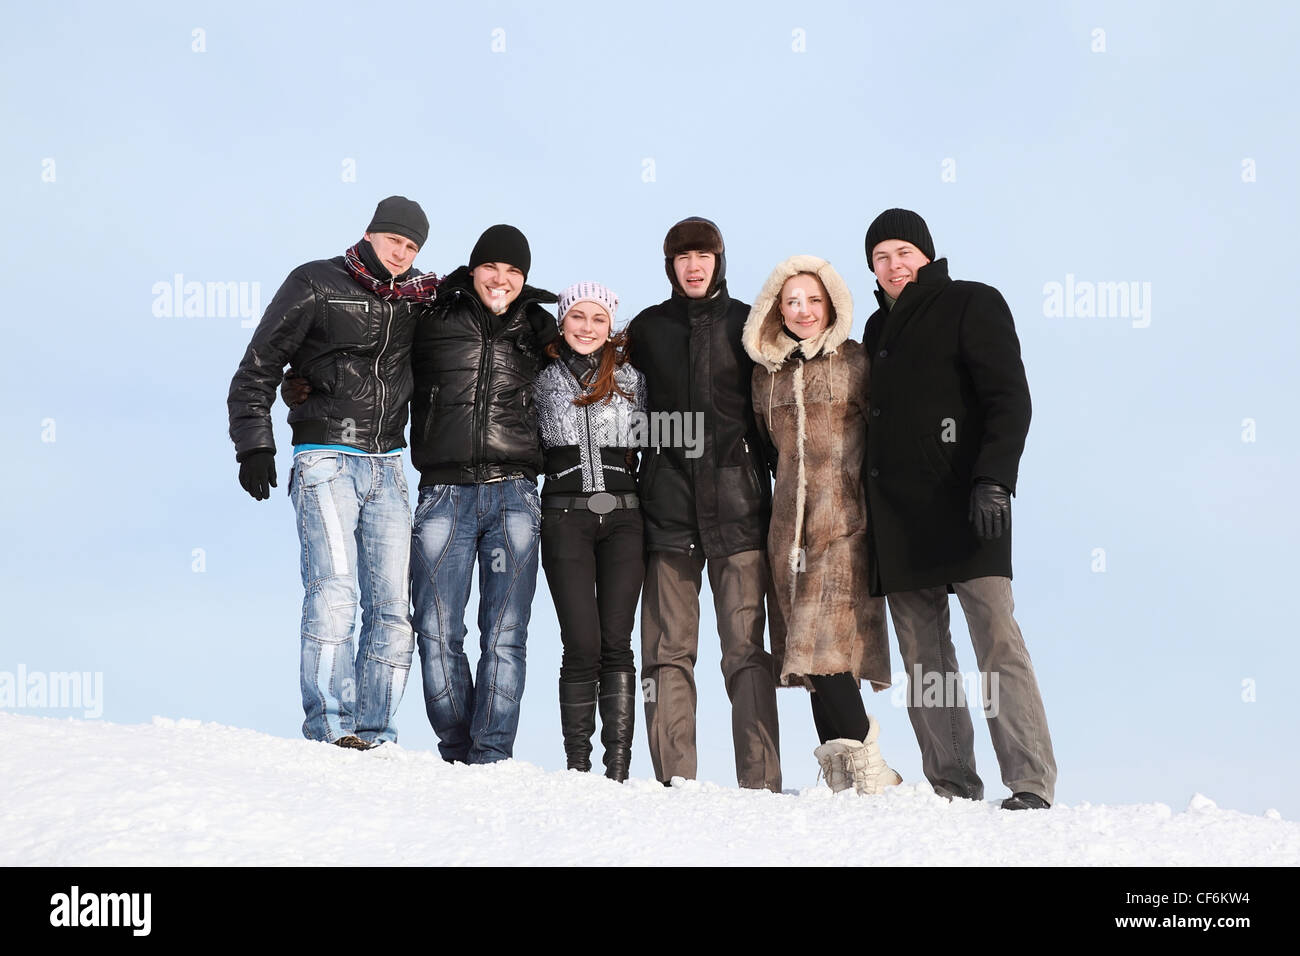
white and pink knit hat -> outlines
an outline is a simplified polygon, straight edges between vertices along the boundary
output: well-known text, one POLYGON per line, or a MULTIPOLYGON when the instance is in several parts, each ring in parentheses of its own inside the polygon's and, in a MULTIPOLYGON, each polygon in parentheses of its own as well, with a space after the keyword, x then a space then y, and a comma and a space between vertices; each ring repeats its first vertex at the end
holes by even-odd
POLYGON ((599 305, 609 313, 612 327, 615 320, 619 299, 613 291, 598 283, 587 281, 582 281, 569 286, 560 293, 558 302, 557 321, 562 322, 565 315, 579 301, 590 301, 599 305))

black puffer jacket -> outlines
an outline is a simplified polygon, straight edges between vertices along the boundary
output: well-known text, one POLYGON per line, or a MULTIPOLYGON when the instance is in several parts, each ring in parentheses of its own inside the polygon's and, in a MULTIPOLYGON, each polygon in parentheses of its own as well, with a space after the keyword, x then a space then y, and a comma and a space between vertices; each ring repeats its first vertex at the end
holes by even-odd
POLYGON ((657 417, 661 444, 643 451, 639 487, 648 550, 692 552, 701 547, 706 558, 714 558, 765 548, 771 501, 770 482, 752 410, 750 390, 754 364, 742 346, 741 335, 750 307, 728 297, 724 280, 713 297, 696 300, 679 294, 636 315, 628 327, 630 361, 645 375, 653 445, 657 417), (702 412, 703 433, 689 432, 696 444, 695 449, 669 445, 663 413, 691 416, 702 412))
POLYGON ((537 414, 532 395, 533 382, 546 360, 541 349, 557 335, 555 317, 541 306, 558 301, 552 293, 526 285, 504 316, 495 316, 479 302, 468 268, 462 266, 444 279, 430 313, 417 330, 412 355, 415 390, 412 405, 412 461, 421 474, 421 487, 436 484, 470 484, 520 473, 532 481, 543 467, 537 414))
POLYGON ((275 451, 270 411, 286 365, 290 364, 313 388, 306 400, 289 411, 294 443, 344 444, 376 454, 405 446, 404 434, 412 388, 410 352, 417 321, 428 305, 404 300, 385 301, 357 283, 348 271, 343 256, 306 263, 294 270, 280 287, 258 325, 231 384, 228 396, 230 432, 239 461, 256 451, 275 451))

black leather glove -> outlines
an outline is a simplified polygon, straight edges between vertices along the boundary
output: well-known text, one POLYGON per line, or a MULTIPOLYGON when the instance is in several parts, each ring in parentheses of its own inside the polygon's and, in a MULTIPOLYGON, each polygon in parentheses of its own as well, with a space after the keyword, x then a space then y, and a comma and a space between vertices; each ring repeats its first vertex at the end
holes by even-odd
POLYGON ((240 463, 239 481, 242 487, 256 500, 264 500, 270 498, 270 488, 277 486, 274 458, 274 452, 258 451, 252 453, 240 463))
POLYGON ((1004 531, 1009 532, 1011 523, 1011 497, 1010 490, 1001 484, 985 479, 976 481, 971 493, 969 512, 969 519, 973 524, 977 537, 986 540, 1000 538, 1004 531))
POLYGON ((285 372, 281 382, 280 395, 287 406, 293 407, 302 403, 312 391, 311 386, 305 378, 299 377, 293 369, 289 368, 285 372))

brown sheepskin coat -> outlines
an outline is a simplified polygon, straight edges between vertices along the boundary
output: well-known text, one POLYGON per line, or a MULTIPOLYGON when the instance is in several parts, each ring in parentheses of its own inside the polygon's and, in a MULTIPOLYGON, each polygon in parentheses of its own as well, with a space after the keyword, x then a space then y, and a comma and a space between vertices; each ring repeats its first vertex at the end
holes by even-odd
POLYGON ((773 646, 782 686, 803 686, 803 676, 849 672, 879 690, 890 686, 890 658, 883 599, 869 596, 867 513, 861 472, 866 445, 868 360, 862 344, 849 339, 853 304, 845 282, 825 260, 800 254, 774 269, 749 314, 741 341, 756 364, 752 380, 752 399, 757 421, 778 454, 768 548, 777 601, 787 626, 784 646, 773 646), (800 343, 784 333, 778 300, 784 280, 803 271, 818 276, 835 311, 824 332, 800 343))

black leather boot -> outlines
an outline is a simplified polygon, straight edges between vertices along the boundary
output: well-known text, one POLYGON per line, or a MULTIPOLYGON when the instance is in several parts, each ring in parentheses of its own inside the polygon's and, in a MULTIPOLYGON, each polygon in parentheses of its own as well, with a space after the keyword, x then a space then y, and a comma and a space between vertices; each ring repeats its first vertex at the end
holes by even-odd
POLYGON ((604 761, 607 777, 622 783, 629 776, 631 753, 635 722, 636 698, 636 674, 626 672, 616 672, 601 676, 599 691, 599 706, 602 724, 601 739, 604 749, 604 761))
POLYGON ((561 725, 568 768, 586 772, 591 770, 590 758, 592 749, 591 739, 595 729, 598 681, 568 682, 560 679, 559 690, 561 725))

